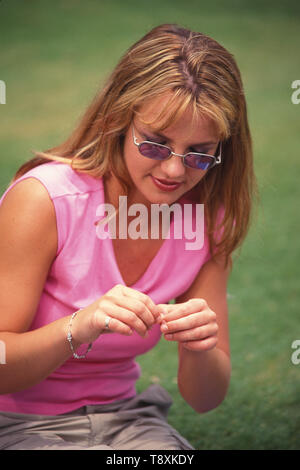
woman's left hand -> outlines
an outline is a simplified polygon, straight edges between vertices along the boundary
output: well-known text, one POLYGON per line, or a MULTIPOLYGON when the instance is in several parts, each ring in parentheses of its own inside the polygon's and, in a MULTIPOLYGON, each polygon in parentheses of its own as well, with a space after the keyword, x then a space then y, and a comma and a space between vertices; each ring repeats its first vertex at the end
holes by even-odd
POLYGON ((201 352, 209 350, 215 347, 217 343, 217 338, 218 326, 216 321, 217 317, 215 313, 209 307, 204 299, 194 298, 186 302, 178 304, 164 304, 158 305, 162 313, 158 319, 161 327, 161 331, 164 335, 165 339, 171 341, 177 341, 188 350, 201 352))

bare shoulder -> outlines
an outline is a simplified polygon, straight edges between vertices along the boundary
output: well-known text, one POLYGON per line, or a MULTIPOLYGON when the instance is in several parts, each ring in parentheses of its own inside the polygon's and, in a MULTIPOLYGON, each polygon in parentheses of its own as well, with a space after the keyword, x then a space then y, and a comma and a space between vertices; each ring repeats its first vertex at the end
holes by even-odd
POLYGON ((55 244, 57 240, 55 242, 56 222, 56 217, 54 207, 47 190, 42 183, 35 178, 28 178, 21 181, 8 191, 0 207, 0 225, 2 229, 2 242, 9 236, 11 245, 16 241, 26 243, 35 243, 39 240, 41 236, 47 234, 46 239, 43 244, 45 244, 47 239, 49 249, 56 250, 55 244))
POLYGON ((52 229, 56 227, 56 217, 54 207, 48 192, 42 183, 35 178, 28 178, 19 182, 12 188, 8 192, 2 202, 0 209, 0 224, 2 228, 2 234, 10 232, 10 237, 14 234, 18 236, 22 235, 24 239, 28 234, 32 240, 47 230, 52 229))
POLYGON ((4 208, 9 205, 11 206, 18 205, 17 209, 20 204, 25 208, 29 203, 36 205, 42 204, 50 208, 52 204, 48 192, 43 184, 37 179, 33 177, 29 177, 15 184, 7 193, 1 204, 1 208, 4 208))

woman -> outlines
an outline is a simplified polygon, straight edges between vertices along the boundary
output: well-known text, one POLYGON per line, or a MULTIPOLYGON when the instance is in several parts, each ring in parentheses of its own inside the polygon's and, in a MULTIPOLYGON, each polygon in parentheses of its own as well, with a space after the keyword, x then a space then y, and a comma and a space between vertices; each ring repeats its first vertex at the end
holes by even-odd
POLYGON ((127 51, 69 139, 59 146, 37 156, 21 167, 1 201, 0 282, 0 340, 5 344, 6 364, 1 364, 0 407, 0 447, 6 449, 191 449, 191 445, 167 424, 166 416, 172 400, 162 387, 154 386, 137 396, 134 384, 141 373, 134 357, 151 349, 163 335, 167 341, 178 343, 178 385, 181 395, 196 412, 202 413, 218 406, 224 400, 230 379, 230 360, 226 295, 226 285, 232 264, 231 255, 244 239, 248 230, 255 183, 252 164, 251 141, 241 78, 233 57, 213 39, 174 25, 161 25, 151 31, 127 51), (186 243, 192 238, 185 230, 177 238, 172 231, 178 219, 196 225, 196 236, 200 228, 195 212, 179 212, 186 207, 204 207, 205 220, 203 244, 188 250, 186 243), (160 218, 153 228, 151 217, 135 219, 136 207, 143 208, 149 216, 158 207, 175 208, 167 238, 160 218), (103 228, 109 226, 109 219, 114 221, 114 231, 104 234, 103 228), (117 209, 111 218, 103 218, 108 207, 117 209), (143 227, 140 232, 128 229, 143 227))

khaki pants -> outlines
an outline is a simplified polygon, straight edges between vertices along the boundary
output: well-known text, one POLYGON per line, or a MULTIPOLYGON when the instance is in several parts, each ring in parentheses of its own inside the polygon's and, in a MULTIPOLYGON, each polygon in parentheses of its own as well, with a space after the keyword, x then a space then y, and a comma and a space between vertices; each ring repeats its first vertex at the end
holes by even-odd
POLYGON ((167 423, 167 412, 173 401, 167 391, 158 385, 152 385, 145 391, 133 398, 106 405, 85 406, 72 412, 55 416, 24 414, 5 412, 0 412, 0 450, 158 450, 162 449, 169 450, 190 450, 194 449, 180 434, 167 423))

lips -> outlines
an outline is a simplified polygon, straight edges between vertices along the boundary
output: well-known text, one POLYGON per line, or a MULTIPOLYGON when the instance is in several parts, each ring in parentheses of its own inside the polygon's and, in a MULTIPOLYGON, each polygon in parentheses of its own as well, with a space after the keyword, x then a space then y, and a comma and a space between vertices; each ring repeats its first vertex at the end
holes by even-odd
POLYGON ((152 180, 156 186, 160 189, 164 191, 173 191, 179 188, 182 183, 170 180, 168 180, 157 178, 151 175, 152 180))

